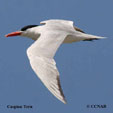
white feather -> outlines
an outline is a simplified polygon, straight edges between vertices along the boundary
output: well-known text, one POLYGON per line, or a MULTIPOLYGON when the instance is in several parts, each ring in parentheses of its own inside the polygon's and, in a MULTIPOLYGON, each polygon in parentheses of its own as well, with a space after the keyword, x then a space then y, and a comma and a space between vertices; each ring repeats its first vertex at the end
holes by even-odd
POLYGON ((70 43, 82 40, 89 39, 103 38, 104 37, 100 37, 83 33, 78 31, 74 29, 73 23, 72 21, 60 20, 47 20, 49 21, 44 21, 40 23, 44 25, 29 29, 26 33, 23 33, 23 36, 26 36, 31 37, 32 34, 32 39, 36 40, 27 50, 27 54, 29 58, 31 66, 34 71, 38 76, 51 93, 64 103, 66 103, 66 101, 60 85, 59 74, 59 73, 57 69, 56 64, 53 58, 57 50, 62 43, 70 43), (37 36, 37 41, 36 39, 37 36))

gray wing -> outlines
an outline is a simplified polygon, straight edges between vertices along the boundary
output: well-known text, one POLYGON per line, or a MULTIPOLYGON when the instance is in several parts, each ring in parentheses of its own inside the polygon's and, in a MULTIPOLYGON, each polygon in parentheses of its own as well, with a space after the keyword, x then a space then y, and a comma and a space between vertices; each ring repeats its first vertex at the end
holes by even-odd
POLYGON ((61 88, 59 77, 59 73, 57 69, 56 64, 53 58, 57 50, 61 44, 64 40, 66 36, 66 34, 64 33, 60 33, 56 31, 55 33, 51 31, 52 32, 50 32, 46 30, 47 31, 43 32, 38 40, 28 48, 27 53, 28 57, 30 61, 31 66, 34 71, 43 83, 53 95, 57 97, 58 99, 64 103, 66 103, 66 102, 63 92, 61 88))

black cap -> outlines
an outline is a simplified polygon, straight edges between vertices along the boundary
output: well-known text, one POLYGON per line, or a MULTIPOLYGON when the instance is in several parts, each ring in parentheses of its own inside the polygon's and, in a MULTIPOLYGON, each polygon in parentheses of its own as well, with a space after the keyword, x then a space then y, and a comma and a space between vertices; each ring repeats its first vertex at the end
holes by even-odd
POLYGON ((22 29, 21 27, 21 31, 24 31, 30 28, 38 26, 39 25, 27 25, 28 26, 24 26, 22 29))

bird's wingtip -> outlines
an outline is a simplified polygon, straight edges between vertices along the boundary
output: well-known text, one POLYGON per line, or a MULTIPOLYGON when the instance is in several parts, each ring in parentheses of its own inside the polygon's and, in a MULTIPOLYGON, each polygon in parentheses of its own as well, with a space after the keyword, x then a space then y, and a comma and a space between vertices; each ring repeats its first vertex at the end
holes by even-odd
POLYGON ((67 101, 65 100, 61 101, 65 104, 67 104, 67 101))

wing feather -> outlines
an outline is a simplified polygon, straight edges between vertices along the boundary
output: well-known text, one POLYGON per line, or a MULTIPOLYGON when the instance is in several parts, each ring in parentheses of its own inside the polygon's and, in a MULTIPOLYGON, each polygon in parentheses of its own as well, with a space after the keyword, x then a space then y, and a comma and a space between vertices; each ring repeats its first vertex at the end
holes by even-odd
POLYGON ((57 69, 56 64, 53 58, 57 50, 61 44, 64 40, 66 36, 65 34, 57 33, 56 34, 51 32, 47 32, 47 30, 44 34, 43 32, 42 34, 38 40, 28 48, 27 53, 28 57, 30 61, 31 66, 34 71, 38 76, 43 83, 48 89, 51 93, 64 103, 66 103, 66 101, 60 84, 59 73, 57 69))

